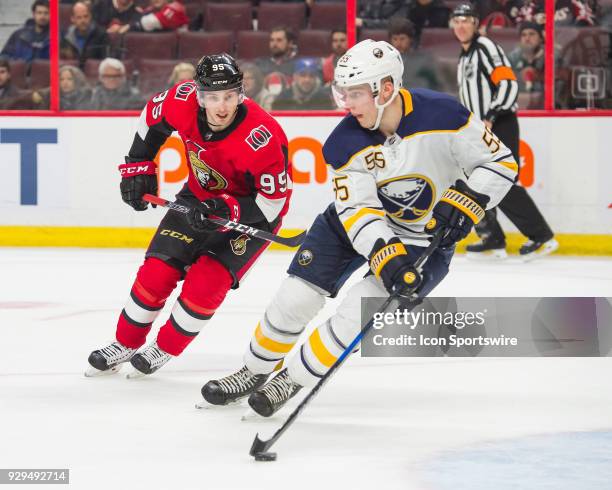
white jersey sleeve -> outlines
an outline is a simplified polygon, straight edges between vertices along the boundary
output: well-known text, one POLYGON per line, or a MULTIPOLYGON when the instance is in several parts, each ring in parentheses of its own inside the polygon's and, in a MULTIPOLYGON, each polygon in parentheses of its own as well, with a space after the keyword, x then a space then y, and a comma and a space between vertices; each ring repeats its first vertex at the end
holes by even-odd
POLYGON ((464 172, 467 177, 468 186, 479 193, 487 195, 490 199, 487 208, 491 208, 498 205, 515 181, 517 176, 518 166, 511 152, 492 131, 485 126, 483 122, 471 115, 467 124, 453 136, 451 149, 454 159, 464 172))

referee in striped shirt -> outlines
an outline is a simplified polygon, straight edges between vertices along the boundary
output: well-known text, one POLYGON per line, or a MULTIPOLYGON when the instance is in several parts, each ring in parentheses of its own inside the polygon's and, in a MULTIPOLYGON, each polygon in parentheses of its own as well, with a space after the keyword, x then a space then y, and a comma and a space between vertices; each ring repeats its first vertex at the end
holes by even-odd
MULTIPOLYGON (((452 26, 455 35, 462 47, 457 74, 458 80, 459 98, 462 104, 483 121, 492 132, 483 136, 491 140, 492 151, 498 137, 512 153, 516 161, 520 163, 519 154, 519 127, 516 113, 517 109, 518 84, 510 64, 502 48, 491 40, 478 34, 478 15, 475 8, 466 3, 458 5, 452 13, 452 26)), ((501 210, 528 240, 518 252, 527 260, 550 253, 557 249, 558 245, 549 226, 531 198, 524 188, 515 184, 498 206, 501 210)), ((503 258, 507 257, 504 231, 498 223, 495 208, 486 212, 485 217, 476 228, 481 242, 467 246, 468 256, 474 258, 503 258)), ((508 155, 499 155, 501 160, 508 155)))

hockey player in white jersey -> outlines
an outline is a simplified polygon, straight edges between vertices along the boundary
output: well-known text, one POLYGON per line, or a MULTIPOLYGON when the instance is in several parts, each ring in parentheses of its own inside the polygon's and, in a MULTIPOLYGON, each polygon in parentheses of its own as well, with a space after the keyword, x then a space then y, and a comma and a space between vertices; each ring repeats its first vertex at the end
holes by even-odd
POLYGON ((303 386, 313 386, 333 364, 360 331, 360 301, 362 297, 385 297, 394 292, 418 285, 418 296, 425 297, 445 276, 456 245, 484 215, 485 209, 497 205, 514 181, 518 167, 511 153, 485 125, 452 97, 424 89, 405 90, 401 86, 403 66, 400 53, 387 42, 366 40, 354 46, 337 63, 333 89, 338 105, 350 113, 337 126, 324 144, 324 156, 334 173, 335 201, 314 222, 288 270, 288 274, 257 326, 244 356, 245 365, 236 373, 204 384, 201 395, 210 403, 222 406, 247 396, 254 411, 263 416, 271 416, 303 386), (323 307, 326 298, 335 296, 348 277, 367 260, 371 272, 351 288, 335 314, 314 331, 280 372, 267 383, 269 376, 294 346, 301 332, 323 307), (434 251, 419 274, 413 265, 437 230, 442 230, 441 246, 434 251))

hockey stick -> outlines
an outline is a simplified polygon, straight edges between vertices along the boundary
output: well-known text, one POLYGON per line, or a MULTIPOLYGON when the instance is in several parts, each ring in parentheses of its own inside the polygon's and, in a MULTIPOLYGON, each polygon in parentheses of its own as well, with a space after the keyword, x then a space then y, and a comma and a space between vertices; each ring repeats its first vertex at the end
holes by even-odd
MULTIPOLYGON (((282 425, 273 435, 269 440, 261 440, 258 433, 254 440, 251 448, 249 454, 254 457, 258 461, 272 461, 276 460, 276 453, 268 452, 271 447, 292 424, 308 404, 318 393, 330 378, 339 368, 350 354, 361 341, 362 339, 373 326, 375 314, 370 319, 351 343, 289 416, 282 425)), ((442 237, 442 230, 439 230, 434 236, 431 242, 414 264, 415 268, 420 272, 423 265, 438 246, 442 237)), ((393 301, 398 300, 399 297, 408 295, 411 296, 415 292, 415 288, 408 288, 407 290, 399 291, 390 295, 376 313, 384 313, 393 301)))
MULTIPOLYGON (((207 220, 219 225, 260 239, 290 247, 296 247, 302 244, 306 235, 306 231, 291 237, 284 237, 240 223, 222 218, 218 218, 206 217, 207 220)), ((191 209, 190 207, 166 200, 162 198, 149 194, 144 194, 142 199, 148 202, 154 204, 185 214, 189 213, 191 209)))

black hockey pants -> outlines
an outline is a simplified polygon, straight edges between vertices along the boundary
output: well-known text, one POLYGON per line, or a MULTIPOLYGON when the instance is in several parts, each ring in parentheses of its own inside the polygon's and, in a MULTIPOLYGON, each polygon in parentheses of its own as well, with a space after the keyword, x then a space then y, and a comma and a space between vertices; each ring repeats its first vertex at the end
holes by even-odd
MULTIPOLYGON (((524 187, 514 184, 498 206, 500 210, 504 213, 523 235, 533 241, 542 242, 546 241, 553 237, 553 233, 546 221, 524 187)), ((519 127, 517 117, 514 113, 498 117, 491 130, 512 152, 520 166, 519 151, 519 127)), ((479 237, 484 238, 488 236, 488 240, 505 245, 505 236, 496 216, 496 208, 486 211, 485 218, 474 228, 479 237)))

